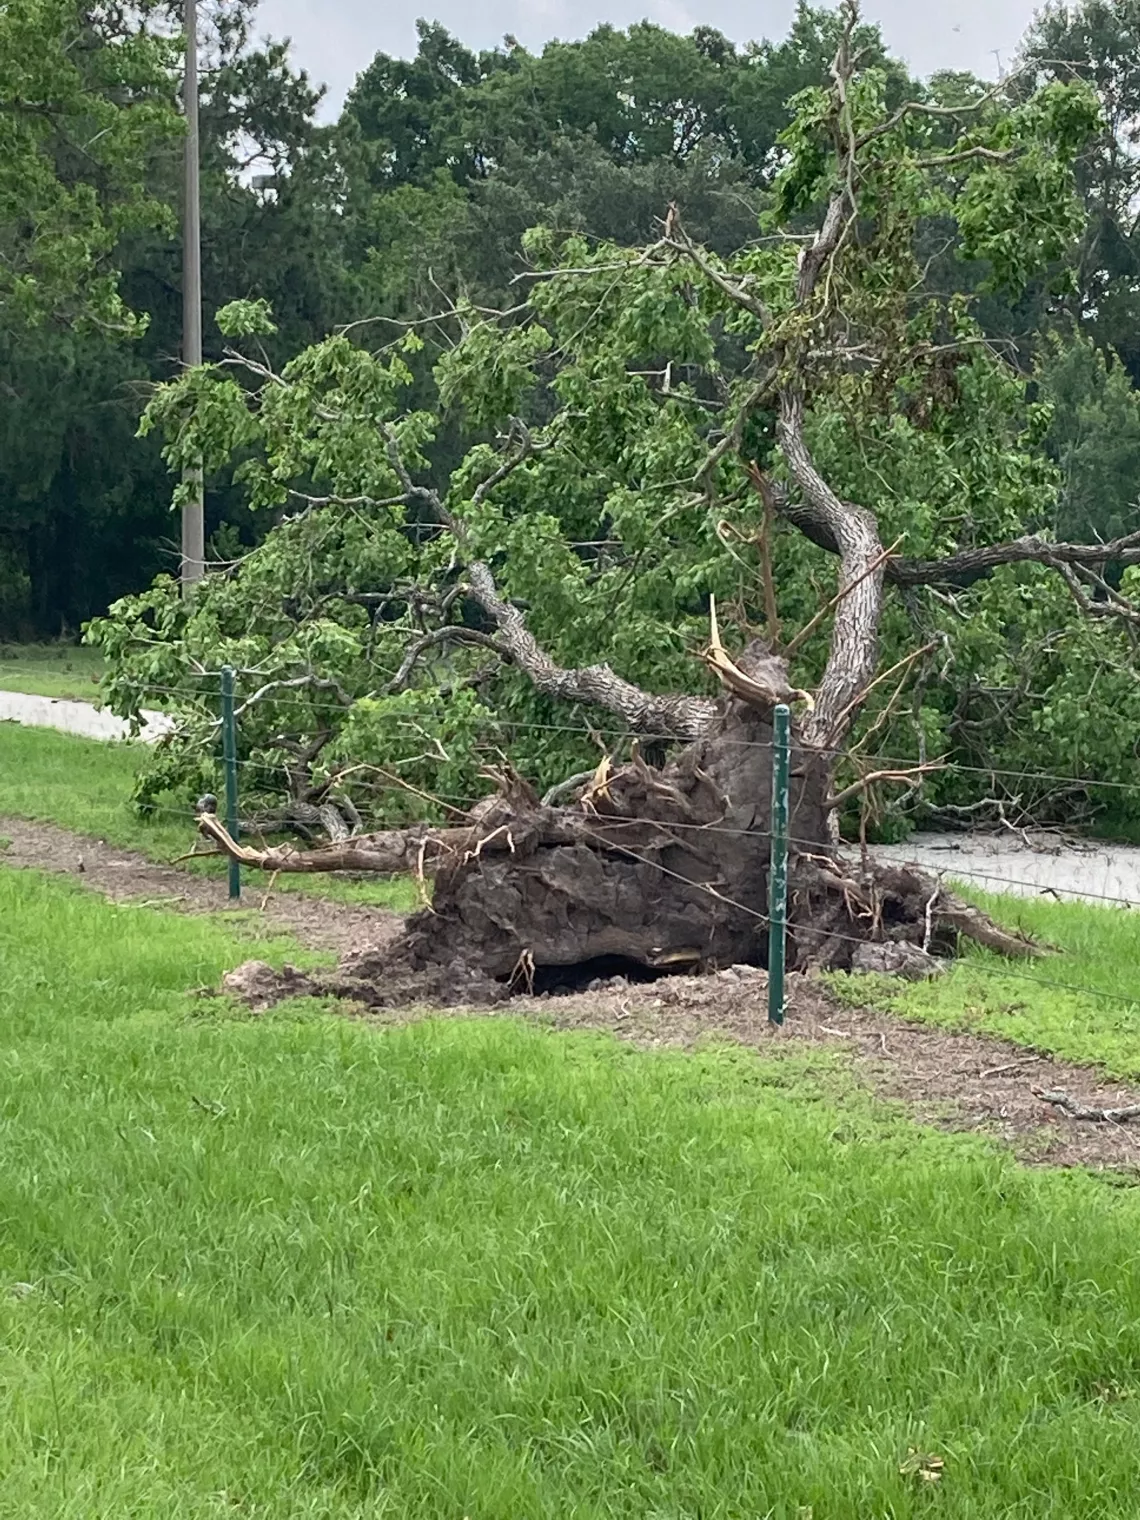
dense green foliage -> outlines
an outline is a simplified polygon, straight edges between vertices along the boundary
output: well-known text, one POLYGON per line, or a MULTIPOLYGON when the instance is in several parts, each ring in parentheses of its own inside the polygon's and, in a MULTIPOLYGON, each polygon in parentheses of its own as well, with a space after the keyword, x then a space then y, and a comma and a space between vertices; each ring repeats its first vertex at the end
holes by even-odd
MULTIPOLYGON (((654 688, 696 689, 709 592, 736 606, 738 632, 759 621, 755 503, 723 471, 700 508, 666 483, 690 477, 719 383, 737 406, 753 360, 748 320, 727 322, 704 276, 664 296, 661 272, 624 273, 676 203, 689 236, 730 269, 787 290, 791 269, 770 237, 810 227, 825 167, 811 92, 826 84, 840 24, 834 14, 801 7, 786 40, 738 47, 705 27, 682 39, 647 24, 529 53, 513 44, 477 56, 436 26, 422 26, 415 59, 377 58, 361 75, 335 127, 315 125, 316 94, 277 45, 252 46, 253 6, 211 9, 203 100, 207 358, 221 361, 228 341, 214 319, 229 302, 266 302, 274 320, 245 353, 288 377, 297 411, 330 389, 357 388, 358 421, 397 424, 417 478, 453 502, 470 501, 516 408, 548 449, 485 502, 479 543, 560 659, 599 660, 654 688), (574 262, 600 271, 571 284, 532 276, 574 262), (671 360, 674 398, 654 395, 671 360), (490 309, 518 308, 504 326, 487 321, 490 309), (616 363, 663 374, 616 376, 616 363)), ((1055 143, 1061 123, 1048 87, 1083 79, 1096 91, 1103 121, 1077 158, 1078 219, 1046 163, 1012 176, 996 163, 921 186, 892 171, 864 188, 872 218, 887 205, 898 258, 884 233, 842 295, 880 343, 991 338, 999 347, 959 363, 904 365, 880 385, 826 383, 812 408, 812 444, 842 492, 879 510, 885 538, 921 555, 1031 529, 1090 540, 1135 528, 1140 422, 1133 320, 1139 96, 1136 0, 1091 3, 1044 17, 1025 40, 1026 69, 981 107, 975 140, 962 117, 929 116, 907 153, 1055 143), (917 279, 929 301, 902 298, 917 279)), ((369 513, 308 511, 289 493, 390 496, 392 480, 303 428, 262 480, 257 466, 291 422, 288 404, 263 412, 264 374, 217 370, 208 520, 219 560, 270 544, 205 598, 179 657, 184 614, 161 585, 98 633, 121 654, 141 621, 161 634, 118 671, 111 695, 125 709, 156 687, 189 685, 213 715, 217 664, 227 654, 248 670, 243 695, 310 669, 338 684, 262 704, 245 742, 274 792, 287 756, 264 747, 279 723, 309 744, 329 724, 321 761, 397 765, 402 782, 461 800, 482 789, 479 768, 505 748, 542 781, 592 760, 596 746, 557 731, 582 717, 539 701, 476 649, 431 651, 408 690, 389 689, 402 663, 396 642, 418 615, 375 599, 423 575, 440 596, 450 560, 430 536, 369 513)), ((132 438, 151 381, 172 378, 180 325, 178 237, 137 227, 117 241, 123 300, 151 324, 133 344, 59 327, 0 331, 11 391, 0 451, 0 633, 59 632, 174 566, 169 477, 156 429, 132 438)), ((945 651, 919 665, 908 701, 875 731, 873 747, 909 755, 946 750, 970 765, 1116 777, 1130 772, 1137 699, 1127 630, 1081 618, 1057 578, 1037 568, 1007 570, 957 596, 896 599, 887 610, 884 661, 932 639, 945 651), (1112 715, 1086 738, 1090 688, 1112 715)), ((855 108, 883 120, 906 98, 944 107, 982 100, 985 86, 960 74, 910 82, 869 25, 860 31, 866 95, 855 108)), ((781 532, 775 550, 785 628, 801 626, 834 582, 826 557, 781 532)), ((151 198, 177 204, 178 140, 151 144, 145 179, 151 198)), ((773 461, 770 420, 753 417, 745 443, 762 463, 773 461)), ((166 773, 191 789, 213 761, 204 750, 193 767, 169 755, 166 773)), ((973 782, 942 782, 929 797, 947 804, 973 801, 973 782)), ((419 805, 386 776, 385 810, 419 805)), ((803 680, 819 672, 820 638, 803 651, 803 680)), ((170 399, 151 418, 180 426, 170 399)))
MULTIPOLYGON (((78 0, 23 0, 0 10, 0 407, 0 630, 18 631, 30 610, 33 568, 83 515, 82 495, 100 486, 82 477, 74 448, 64 448, 62 433, 81 396, 91 412, 106 410, 124 339, 140 338, 148 316, 124 289, 118 268, 128 244, 173 229, 152 171, 155 161, 180 138, 174 107, 173 50, 151 30, 147 13, 81 5, 78 0), (11 549, 22 537, 28 541, 25 554, 11 549)), ((44 608, 43 624, 50 627, 55 609, 44 608)), ((121 488, 123 460, 115 471, 121 488)))
MULTIPOLYGON (((854 169, 866 234, 852 238, 828 274, 828 299, 806 310, 796 297, 796 246, 829 173, 824 133, 831 96, 815 88, 798 95, 763 215, 764 236, 729 253, 658 241, 640 249, 539 228, 526 235, 527 286, 504 317, 460 306, 428 388, 418 335, 368 347, 344 334, 303 352, 272 376, 251 350, 244 379, 229 365, 191 375, 154 398, 144 425, 163 427, 173 468, 202 451, 211 469, 233 465, 254 510, 288 512, 260 547, 186 605, 169 582, 121 604, 92 630, 110 660, 108 692, 120 711, 133 712, 155 690, 181 691, 182 735, 163 749, 142 794, 150 802, 172 781, 201 790, 213 776, 217 669, 225 661, 242 670, 244 792, 313 803, 331 792, 362 812, 380 804, 387 818, 423 812, 425 795, 462 806, 482 791, 480 772, 500 751, 545 786, 586 763, 594 752, 581 717, 536 695, 526 672, 488 660, 488 630, 457 593, 472 559, 488 560, 543 647, 566 667, 604 661, 654 691, 695 687, 711 594, 731 613, 740 638, 765 618, 757 545, 763 510, 747 476, 750 463, 779 468, 771 411, 755 403, 765 364, 803 363, 810 372, 809 434, 818 464, 840 495, 875 510, 884 539, 921 558, 1054 525, 1060 478, 1044 451, 1054 413, 985 341, 971 288, 1015 293, 1058 265, 1082 223, 1069 172, 1096 121, 1088 94, 1055 82, 1018 104, 994 101, 959 117, 921 109, 897 115, 889 70, 861 71, 847 126, 863 143, 854 169), (956 293, 923 287, 922 246, 934 221, 955 246, 956 293), (818 360, 815 354, 856 330, 855 363, 818 360), (456 464, 449 446, 459 431, 478 440, 456 464), (419 665, 404 656, 423 637, 419 665)), ((1043 567, 1007 571, 956 596, 917 595, 889 607, 883 649, 889 664, 922 640, 931 654, 904 703, 887 687, 869 704, 863 730, 892 756, 949 751, 988 768, 1018 766, 1027 738, 1059 768, 1077 764, 1055 712, 1091 670, 1127 672, 1117 627, 1090 631, 1043 567), (978 710, 999 691, 1004 721, 979 721, 978 710)), ((785 531, 774 544, 780 615, 787 631, 806 625, 835 582, 828 556, 785 531)), ((223 314, 239 345, 273 335, 267 309, 246 301, 223 314)), ((819 676, 829 634, 825 623, 802 650, 802 685, 819 676)), ((973 784, 950 776, 927 795, 942 804, 969 802, 973 784)), ((1102 407, 1120 386, 1105 372, 1102 407)), ((1056 434, 1067 462, 1080 444, 1056 434)), ((1122 704, 1121 746, 1133 711, 1122 704)))
POLYGON ((822 1054, 640 1051, 596 1034, 557 1034, 503 1019, 431 1022, 384 1032, 295 1003, 257 1020, 185 993, 249 954, 237 931, 204 918, 109 905, 66 884, 0 867, 0 974, 8 997, 0 1042, 5 1071, 0 1314, 6 1394, 2 1515, 197 1520, 236 1512, 301 1520, 460 1515, 623 1517, 827 1514, 1128 1520, 1136 1513, 1137 1192, 1088 1175, 1028 1169, 975 1138, 919 1129, 875 1106, 822 1054), (939 1483, 922 1479, 922 1454, 943 1459, 939 1483))
POLYGON ((81 5, 75 0, 23 0, 0 11, 0 242, 0 308, 5 332, 52 317, 129 332, 138 319, 122 303, 113 258, 123 236, 166 220, 145 179, 149 156, 175 125, 170 103, 172 51, 148 27, 146 17, 81 5))

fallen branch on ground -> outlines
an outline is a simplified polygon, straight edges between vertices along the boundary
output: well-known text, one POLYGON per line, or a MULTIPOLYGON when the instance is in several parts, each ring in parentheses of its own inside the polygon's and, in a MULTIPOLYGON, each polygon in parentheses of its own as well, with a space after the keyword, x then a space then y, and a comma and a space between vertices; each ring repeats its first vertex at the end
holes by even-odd
POLYGON ((1034 1095, 1044 1102, 1060 1108, 1075 1119, 1089 1122, 1108 1123, 1123 1123, 1140 1116, 1140 1103, 1115 1108, 1099 1107, 1084 1104, 1059 1091, 1045 1091, 1034 1088, 1034 1095))
POLYGON ((200 832, 219 846, 222 852, 240 864, 269 872, 314 873, 341 870, 372 872, 383 875, 413 874, 418 867, 433 870, 439 862, 460 857, 478 835, 471 827, 433 830, 425 826, 366 834, 303 851, 290 844, 261 849, 235 843, 216 814, 202 813, 197 819, 200 832))

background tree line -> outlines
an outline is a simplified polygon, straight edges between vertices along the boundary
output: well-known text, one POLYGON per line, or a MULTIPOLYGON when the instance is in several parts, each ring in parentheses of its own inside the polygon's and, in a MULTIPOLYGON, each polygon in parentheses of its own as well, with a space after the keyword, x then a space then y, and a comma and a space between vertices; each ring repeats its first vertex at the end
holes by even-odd
MULTIPOLYGON (((203 77, 203 230, 207 357, 223 350, 212 313, 232 298, 265 298, 278 324, 269 354, 276 362, 348 322, 417 321, 459 300, 501 308, 517 289, 522 234, 538 224, 631 246, 649 239, 670 202, 682 206, 690 235, 723 253, 754 239, 794 95, 825 78, 837 34, 834 14, 801 6, 787 38, 737 46, 707 27, 681 38, 652 25, 598 29, 582 43, 551 43, 536 57, 507 38, 500 50, 475 54, 438 26, 422 23, 413 60, 377 56, 359 78, 335 126, 317 124, 320 93, 291 63, 284 45, 254 43, 255 0, 225 0, 209 10, 203 77), (255 188, 252 175, 273 176, 272 188, 255 188)), ((134 437, 150 387, 178 372, 181 252, 171 215, 145 226, 123 223, 113 248, 125 308, 150 317, 142 335, 76 325, 61 311, 33 324, 9 301, 0 310, 0 637, 59 636, 175 563, 168 474, 155 441, 134 437)), ((1063 536, 1114 535, 1137 522, 1140 463, 1140 4, 1135 0, 1050 10, 1024 40, 1027 85, 1049 78, 1090 78, 1102 101, 1107 131, 1081 163, 1081 188, 1089 220, 1064 288, 1041 280, 1012 304, 989 299, 984 315, 990 333, 1016 343, 1021 364, 1039 371, 1042 394, 1059 402, 1043 446, 1064 473, 1056 527, 1063 536)), ((60 25, 85 32, 94 53, 124 36, 173 36, 179 7, 59 5, 60 25)), ((146 198, 171 211, 179 205, 180 135, 152 127, 139 178, 146 198)), ((221 479, 211 482, 208 507, 214 554, 227 559, 258 532, 238 495, 221 479)), ((897 99, 914 87, 868 25, 860 43, 886 70, 897 99)), ((983 91, 981 81, 949 73, 928 81, 932 98, 950 101, 983 91)), ((175 53, 149 87, 153 99, 172 107, 177 88, 175 53)), ((81 183, 88 171, 82 157, 52 146, 63 183, 81 183)), ((933 246, 929 279, 955 277, 933 246)))

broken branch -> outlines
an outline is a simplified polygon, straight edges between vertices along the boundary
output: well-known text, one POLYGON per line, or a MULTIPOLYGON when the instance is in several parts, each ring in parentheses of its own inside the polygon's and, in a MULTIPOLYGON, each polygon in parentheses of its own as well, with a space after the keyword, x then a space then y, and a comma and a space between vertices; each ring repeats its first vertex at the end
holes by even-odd
POLYGON ((927 775, 944 769, 946 763, 942 760, 920 764, 912 768, 902 769, 887 769, 872 772, 839 792, 827 798, 826 805, 829 809, 836 810, 848 801, 861 794, 874 784, 885 781, 904 783, 919 781, 927 775))
MULTIPOLYGON (((790 659, 831 611, 864 580, 884 564, 902 541, 901 537, 889 548, 883 549, 879 555, 852 581, 842 586, 839 590, 809 621, 794 637, 785 650, 785 657, 790 659)), ((856 700, 855 706, 860 704, 872 686, 868 686, 856 700)), ((846 716, 847 709, 841 717, 846 716)))
POLYGON ((1060 1108, 1076 1120, 1101 1123, 1123 1123, 1140 1116, 1140 1103, 1118 1107, 1099 1107, 1083 1103, 1060 1091, 1034 1089, 1034 1095, 1044 1102, 1060 1108))
MULTIPOLYGON (((805 690, 792 688, 784 681, 779 687, 762 681, 746 673, 730 659, 722 644, 717 616, 715 598, 710 596, 710 645, 702 657, 729 691, 746 702, 770 707, 782 702, 794 700, 803 701, 810 711, 814 706, 814 698, 805 690)), ((783 669, 783 660, 773 662, 783 669)))

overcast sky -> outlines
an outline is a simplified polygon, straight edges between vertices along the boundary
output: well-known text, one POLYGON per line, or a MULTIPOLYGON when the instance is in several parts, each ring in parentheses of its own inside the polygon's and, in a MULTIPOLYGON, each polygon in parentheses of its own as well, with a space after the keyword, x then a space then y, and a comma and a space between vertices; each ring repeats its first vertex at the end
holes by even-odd
MULTIPOLYGON (((646 18, 677 32, 689 32, 697 24, 713 25, 737 42, 766 37, 776 40, 786 34, 795 0, 563 0, 413 0, 412 5, 373 0, 260 0, 259 32, 293 39, 295 61, 330 91, 324 114, 334 114, 355 78, 377 51, 406 56, 415 53, 415 16, 437 20, 473 49, 493 47, 509 32, 533 52, 549 40, 581 38, 602 21, 621 26, 646 18)), ((865 18, 879 22, 889 47, 923 77, 938 68, 964 69, 992 78, 997 74, 996 50, 1006 65, 1037 6, 1036 0, 865 0, 865 18)))

